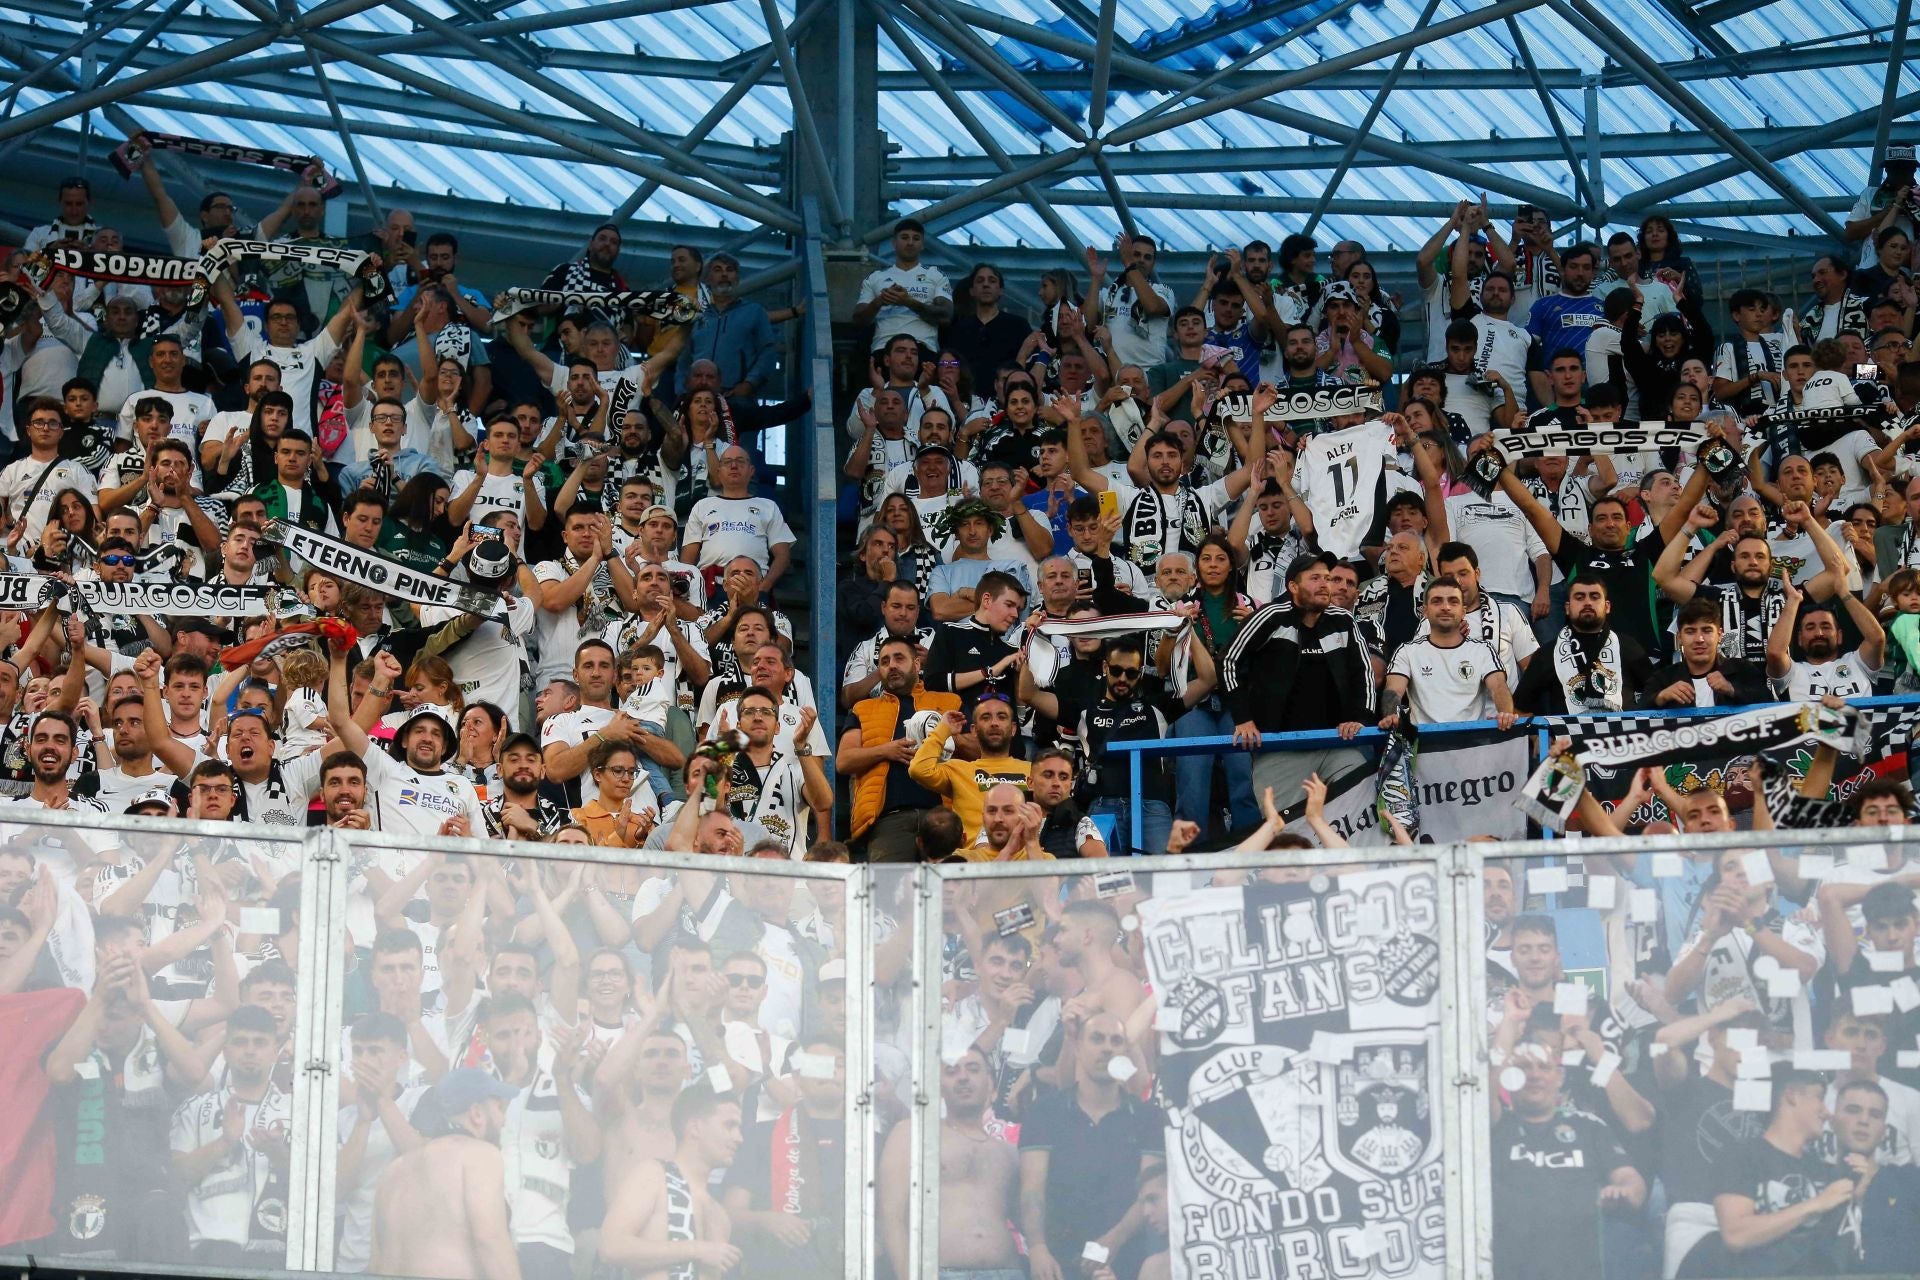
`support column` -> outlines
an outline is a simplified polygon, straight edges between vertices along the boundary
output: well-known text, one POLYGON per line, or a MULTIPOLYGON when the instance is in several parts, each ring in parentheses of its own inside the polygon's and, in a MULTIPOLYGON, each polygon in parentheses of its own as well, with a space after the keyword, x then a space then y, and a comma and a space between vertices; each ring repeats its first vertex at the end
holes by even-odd
POLYGON ((805 147, 791 146, 790 164, 794 187, 790 194, 796 207, 801 197, 831 188, 835 198, 855 232, 884 218, 885 140, 878 123, 877 29, 870 14, 858 0, 829 0, 833 7, 810 26, 795 45, 801 82, 831 172, 818 173, 805 147))

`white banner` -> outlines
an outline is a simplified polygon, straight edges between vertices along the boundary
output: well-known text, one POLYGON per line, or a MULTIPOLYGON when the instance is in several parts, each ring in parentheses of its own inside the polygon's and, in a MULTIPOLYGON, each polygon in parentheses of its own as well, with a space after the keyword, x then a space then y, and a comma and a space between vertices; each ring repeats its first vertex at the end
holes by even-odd
POLYGON ((290 554, 341 579, 361 585, 406 602, 422 605, 449 607, 488 617, 502 610, 500 599, 448 578, 425 573, 384 556, 277 519, 268 521, 261 532, 264 539, 284 547, 290 554))
MULTIPOLYGON (((1526 738, 1493 739, 1489 737, 1444 747, 1423 743, 1415 756, 1413 773, 1421 836, 1442 843, 1462 841, 1472 836, 1525 839, 1526 815, 1516 806, 1532 766, 1526 738)), ((1370 768, 1351 773, 1328 797, 1325 812, 1327 823, 1355 846, 1390 844, 1376 821, 1374 775, 1370 768)), ((1301 803, 1286 809, 1287 830, 1313 840, 1301 803)))
POLYGON ((78 578, 70 587, 53 576, 36 574, 0 574, 0 609, 36 611, 58 596, 73 591, 87 608, 98 613, 190 617, 263 617, 269 613, 266 588, 184 581, 111 583, 94 578, 78 578))

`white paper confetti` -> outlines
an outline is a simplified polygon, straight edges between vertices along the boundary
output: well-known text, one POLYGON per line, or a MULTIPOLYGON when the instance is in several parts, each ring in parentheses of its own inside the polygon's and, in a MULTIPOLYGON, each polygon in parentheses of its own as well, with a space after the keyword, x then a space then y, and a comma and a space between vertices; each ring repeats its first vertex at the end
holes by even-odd
POLYGON ((1859 1015, 1891 1014, 1894 1010, 1894 1001, 1891 988, 1882 986, 1856 986, 1851 991, 1853 1011, 1859 1015))
POLYGON ((1757 886, 1773 883, 1775 879, 1768 855, 1763 851, 1754 851, 1743 854, 1741 860, 1743 869, 1750 885, 1757 886))
POLYGON ((1139 920, 1136 914, 1129 913, 1121 919, 1121 926, 1125 932, 1133 932, 1138 930, 1139 926, 1139 920))
POLYGON ((1901 978, 1890 984, 1888 989, 1894 1004, 1902 1012, 1910 1012, 1920 1005, 1920 986, 1912 976, 1901 978))
POLYGON ((1124 1056, 1116 1056, 1109 1061, 1108 1070, 1113 1079, 1124 1084, 1136 1074, 1138 1069, 1130 1059, 1124 1056))
POLYGON ((1763 1079, 1740 1079, 1735 1082, 1733 1106, 1736 1110, 1765 1113, 1771 1109, 1771 1081, 1763 1079))
POLYGON ((1865 959, 1870 970, 1885 973, 1900 973, 1904 968, 1904 957, 1897 952, 1866 949, 1861 952, 1865 959))
POLYGON ((1730 1028, 1726 1034, 1726 1042, 1729 1047, 1739 1052, 1745 1053, 1758 1048, 1758 1029, 1750 1028, 1730 1028))
POLYGON ((1849 846, 1846 854, 1849 865, 1875 870, 1883 870, 1887 864, 1886 846, 1876 843, 1849 846))
POLYGON ((1509 1093, 1514 1093, 1521 1089, 1526 1084, 1526 1074, 1522 1069, 1516 1066, 1510 1066, 1502 1070, 1499 1080, 1502 1089, 1509 1093))
POLYGON ((1314 1031, 1308 1050, 1309 1060, 1325 1064, 1339 1064, 1351 1060, 1353 1053, 1352 1044, 1343 1037, 1324 1031, 1314 1031))
MULTIPOLYGON (((1088 1241, 1083 1248, 1082 1258, 1095 1264, 1103 1264, 1108 1261, 1109 1253, 1107 1247, 1096 1241, 1088 1241)), ((1123 1061, 1121 1058, 1115 1061, 1123 1061)))
POLYGON ((1563 1051, 1560 1064, 1564 1067, 1577 1067, 1586 1059, 1584 1050, 1576 1048, 1563 1051))
POLYGON ((1795 1069, 1809 1071, 1844 1071, 1850 1069, 1852 1056, 1847 1050, 1803 1049, 1792 1052, 1792 1064, 1795 1069))
POLYGON ((1657 923, 1659 912, 1659 898, 1657 890, 1650 888, 1636 888, 1630 891, 1630 918, 1633 923, 1642 924, 1657 923))
POLYGON ((1553 1009, 1555 1014, 1577 1016, 1585 1014, 1588 1008, 1589 990, 1584 984, 1563 982, 1556 984, 1553 1009))
POLYGON ((1920 1049, 1899 1051, 1896 1055, 1896 1065, 1903 1069, 1920 1068, 1920 1049))
POLYGON ((270 907, 242 907, 238 914, 238 929, 243 934, 269 936, 278 935, 281 930, 281 913, 279 909, 270 907))
POLYGON ((1797 860, 1796 868, 1799 875, 1804 879, 1814 880, 1823 879, 1831 874, 1834 866, 1834 857, 1829 854, 1802 853, 1797 860))
POLYGON ((1663 1041, 1655 1040, 1649 1044, 1649 1051, 1651 1056, 1656 1058, 1663 1056, 1671 1050, 1671 1046, 1663 1041))
POLYGON ((1765 978, 1768 997, 1774 999, 1791 999, 1801 994, 1803 989, 1802 977, 1797 970, 1780 968, 1765 978))
POLYGON ((1028 1029, 1019 1027, 1008 1027, 1001 1033, 1000 1044, 1001 1050, 1013 1057, 1024 1057, 1028 1054, 1031 1036, 1028 1029))
POLYGON ((1618 1055, 1610 1051, 1603 1054, 1593 1067, 1591 1073, 1591 1082, 1595 1088, 1604 1089, 1617 1072, 1621 1062, 1618 1055))
POLYGON ((832 1080, 835 1075, 835 1063, 832 1057, 819 1054, 797 1053, 791 1058, 795 1071, 801 1078, 824 1080, 832 1080))
POLYGON ((716 1064, 707 1071, 707 1080, 709 1085, 715 1092, 722 1093, 732 1092, 733 1082, 731 1077, 724 1065, 716 1064))
POLYGON ((1162 1005, 1156 1009, 1153 1025, 1156 1030, 1167 1032, 1178 1031, 1181 1026, 1181 1010, 1178 1006, 1162 1005))
POLYGON ((1615 907, 1618 881, 1611 875, 1590 876, 1587 883, 1587 906, 1597 910, 1610 910, 1615 907))
POLYGON ((1527 875, 1527 886, 1529 894, 1548 894, 1565 892, 1568 888, 1568 871, 1564 866, 1542 866, 1529 868, 1527 875))
POLYGON ((1683 875, 1685 870, 1684 862, 1680 854, 1671 852, 1661 852, 1652 855, 1652 876, 1658 879, 1677 878, 1683 875))

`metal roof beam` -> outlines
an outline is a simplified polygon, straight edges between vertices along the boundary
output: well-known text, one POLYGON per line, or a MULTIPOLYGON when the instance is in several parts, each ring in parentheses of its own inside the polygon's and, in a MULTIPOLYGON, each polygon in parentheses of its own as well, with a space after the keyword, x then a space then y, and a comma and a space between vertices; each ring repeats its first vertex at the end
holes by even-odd
MULTIPOLYGON (((1105 141, 1109 145, 1121 145, 1255 103, 1292 89, 1309 87, 1333 71, 1365 65, 1387 56, 1428 45, 1464 31, 1475 30, 1502 17, 1531 10, 1543 0, 1505 0, 1501 4, 1434 23, 1422 23, 1400 35, 1231 92, 1215 96, 1147 122, 1135 121, 1112 132, 1105 141)), ((1367 131, 1363 128, 1352 132, 1363 139, 1367 131)), ((1383 82, 1383 88, 1391 86, 1392 79, 1383 82)))
POLYGON ((762 15, 772 43, 778 52, 778 59, 788 93, 793 127, 815 176, 814 182, 827 215, 838 234, 850 234, 851 227, 840 201, 834 178, 835 169, 830 164, 803 84, 791 37, 780 16, 776 0, 761 0, 762 15))
POLYGON ((1517 19, 1509 16, 1505 21, 1505 26, 1533 86, 1543 111, 1547 117, 1573 180, 1577 196, 1591 209, 1598 213, 1598 203, 1578 162, 1556 102, 1544 83, 1539 68, 1517 19))
POLYGON ((957 18, 952 10, 938 0, 902 0, 904 7, 914 15, 913 25, 955 56, 970 60, 980 70, 999 82, 1001 89, 1010 94, 1065 135, 1077 142, 1085 142, 1087 134, 1077 121, 1067 115, 1047 97, 1030 86, 1020 72, 977 36, 966 22, 957 18))
POLYGON ((1088 132, 1096 136, 1101 133, 1105 120, 1112 66, 1117 0, 1101 0, 1095 33, 1096 54, 1093 66, 1089 105, 1088 132))
POLYGON ((98 11, 90 14, 81 34, 39 67, 15 81, 0 98, 0 115, 10 115, 20 93, 34 84, 73 57, 90 48, 102 37, 118 29, 152 5, 156 0, 138 0, 130 9, 98 11), (95 25, 95 19, 103 16, 112 20, 95 25))
MULTIPOLYGON (((1498 170, 1455 162, 1423 147, 1396 143, 1380 138, 1366 138, 1361 149, 1425 172, 1455 179, 1476 189, 1503 193, 1539 206, 1553 216, 1573 216, 1579 210, 1563 193, 1514 180, 1498 170)), ((979 28, 1013 35, 1035 45, 1072 56, 1085 57, 1093 51, 1089 45, 970 4, 950 3, 949 8, 960 18, 979 28)), ((1245 114, 1345 144, 1357 131, 1336 121, 1269 102, 1255 101, 1241 105, 1245 114)), ((1200 78, 1116 53, 1116 69, 1124 69, 1160 88, 1191 92, 1205 99, 1213 98, 1216 91, 1197 91, 1200 78)), ((1486 18, 1492 11, 1477 16, 1486 18)))
POLYGON ((395 62, 385 62, 337 39, 315 33, 310 37, 321 50, 337 60, 346 61, 428 92, 502 125, 572 149, 586 159, 646 177, 657 178, 664 185, 758 222, 766 222, 790 231, 798 228, 798 218, 774 205, 778 218, 767 214, 765 200, 741 201, 728 192, 693 180, 644 158, 622 153, 586 139, 574 131, 500 105, 395 62))
POLYGON ((1266 57, 1330 21, 1343 16, 1361 0, 1341 0, 1334 5, 1311 19, 1244 53, 1227 65, 1209 74, 1189 91, 1168 94, 1134 118, 1140 120, 1157 117, 1184 104, 1189 98, 1221 84, 1225 84, 1253 63, 1266 57))
POLYGON ((252 34, 214 46, 133 77, 98 86, 62 98, 32 112, 0 121, 0 141, 117 103, 133 94, 191 79, 200 71, 225 63, 298 32, 324 26, 380 4, 382 0, 334 0, 288 24, 285 31, 257 25, 252 34))
MULTIPOLYGON (((1161 62, 1168 61, 1264 22, 1283 19, 1287 14, 1308 6, 1305 0, 1282 0, 1271 4, 1252 3, 1240 13, 1208 24, 1198 26, 1190 32, 1142 47, 1129 45, 1130 50, 1145 58, 1161 62)), ((1313 25, 1320 20, 1316 18, 1303 25, 1313 25)), ((1291 37, 1295 32, 1287 32, 1286 36, 1291 37)), ((1214 13, 1223 13, 1217 7, 1214 13)))
POLYGON ((1837 239, 1843 236, 1841 224, 1812 201, 1799 187, 1736 131, 1730 128, 1683 86, 1666 74, 1657 63, 1645 57, 1636 43, 1587 0, 1549 0, 1559 14, 1624 65, 1637 70, 1647 78, 1648 85, 1697 126, 1721 140, 1731 154, 1742 160, 1754 173, 1783 196, 1797 204, 1816 224, 1837 239))
MULTIPOLYGON (((1310 213, 1319 203, 1317 196, 1250 196, 1235 192, 1191 192, 1127 191, 1126 196, 1133 206, 1140 209, 1295 214, 1310 213)), ((1326 212, 1333 216, 1447 218, 1456 210, 1455 202, 1338 198, 1328 203, 1326 212)), ((1699 201, 1662 207, 1662 212, 1678 218, 1785 216, 1802 212, 1797 204, 1782 199, 1731 201, 1699 201)), ((1107 191, 1073 187, 1052 191, 1050 199, 1061 206, 1103 208, 1111 203, 1107 191)), ((952 199, 969 191, 929 185, 900 190, 897 199, 952 199)), ((1815 202, 1826 209, 1841 210, 1851 207, 1851 197, 1824 197, 1815 202)), ((1490 205, 1494 215, 1504 217, 1515 211, 1518 203, 1490 205)), ((1012 196, 994 202, 994 207, 1004 207, 1017 202, 1012 196)))
POLYGON ((1883 85, 1880 116, 1876 129, 1869 170, 1870 175, 1879 173, 1887 149, 1892 121, 1891 109, 1898 87, 1904 59, 1912 10, 1912 0, 1900 0, 1894 26, 1894 34, 1883 85))
MULTIPOLYGON (((935 93, 1003 175, 1015 171, 1016 165, 961 98, 946 87, 939 70, 903 30, 879 0, 868 0, 868 7, 878 27, 924 79, 925 87, 935 93)), ((1055 235, 1068 253, 1074 252, 1076 238, 1036 185, 1023 182, 1016 190, 1055 235)))
MULTIPOLYGON (((1370 133, 1397 81, 1411 59, 1416 46, 1410 44, 1401 48, 1384 82, 1374 95, 1354 135, 1346 144, 1333 172, 1327 180, 1315 206, 1302 229, 1304 234, 1311 235, 1319 223, 1328 205, 1335 197, 1358 151, 1362 138, 1370 133)), ((1413 27, 1416 31, 1428 28, 1441 0, 1428 0, 1413 27)), ((1512 23, 1513 17, 1509 14, 1507 21, 1512 23)))

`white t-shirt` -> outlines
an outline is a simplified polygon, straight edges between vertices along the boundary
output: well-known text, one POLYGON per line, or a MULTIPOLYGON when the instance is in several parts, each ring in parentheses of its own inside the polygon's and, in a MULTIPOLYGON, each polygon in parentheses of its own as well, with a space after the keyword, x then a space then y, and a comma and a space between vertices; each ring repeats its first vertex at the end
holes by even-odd
POLYGON ((1496 395, 1470 383, 1471 375, 1448 372, 1445 376, 1446 388, 1445 413, 1460 416, 1472 437, 1491 430, 1493 410, 1502 402, 1496 395))
MULTIPOLYGON (((922 389, 916 386, 894 389, 902 391, 907 406, 906 437, 917 446, 919 439, 919 424, 924 412, 930 409, 944 409, 957 427, 963 420, 956 412, 944 389, 935 384, 922 389)), ((849 438, 856 439, 865 428, 859 413, 862 408, 872 409, 876 392, 870 386, 861 390, 845 421, 849 438)))
POLYGON ((1873 679, 1879 669, 1867 664, 1860 650, 1856 649, 1822 663, 1803 660, 1795 661, 1785 679, 1770 679, 1769 683, 1776 695, 1789 702, 1816 701, 1830 693, 1844 698, 1870 695, 1873 691, 1873 679))
MULTIPOLYGON (((189 1244, 216 1243, 244 1246, 248 1241, 256 1204, 274 1174, 268 1153, 255 1149, 250 1136, 238 1151, 186 1190, 186 1210, 189 1244)), ((201 1149, 223 1133, 224 1110, 232 1090, 224 1088, 193 1096, 173 1113, 169 1147, 176 1155, 201 1149)), ((259 1103, 244 1103, 244 1125, 249 1136, 256 1129, 278 1128, 283 1131, 291 1125, 292 1094, 269 1082, 259 1103)))
MULTIPOLYGON (((267 777, 260 782, 241 782, 248 817, 251 822, 279 826, 304 827, 310 802, 320 782, 322 755, 309 753, 295 759, 275 762, 267 777)), ((216 758, 204 749, 199 760, 216 758)), ((297 858, 297 846, 291 846, 297 858)))
MULTIPOLYGON (((578 601, 555 610, 538 607, 535 620, 535 644, 540 657, 535 674, 536 689, 552 679, 569 677, 573 666, 575 650, 580 640, 578 601)), ((536 579, 543 583, 563 582, 572 576, 559 559, 534 564, 532 571, 536 579)))
POLYGON ((1452 647, 1439 647, 1431 639, 1419 638, 1404 643, 1395 650, 1389 665, 1389 675, 1400 675, 1408 680, 1407 706, 1414 722, 1422 725, 1490 719, 1494 708, 1485 688, 1487 677, 1502 670, 1502 664, 1488 645, 1477 639, 1465 638, 1452 647))
MULTIPOLYGON (((1791 1032, 1795 1049, 1814 1048, 1807 988, 1803 987, 1792 997, 1772 997, 1766 976, 1779 962, 1771 957, 1757 955, 1758 943, 1745 929, 1735 927, 1708 947, 1696 997, 1699 1011, 1706 1012, 1732 999, 1747 998, 1765 1015, 1773 1032, 1791 1032)), ((1780 939, 1820 963, 1825 959, 1824 942, 1817 927, 1790 916, 1783 921, 1780 939)), ((1686 944, 1689 951, 1704 946, 1705 934, 1696 931, 1686 944)))
POLYGON ((756 497, 736 499, 711 494, 696 503, 687 517, 683 545, 699 544, 698 566, 702 568, 725 563, 737 556, 749 556, 764 570, 769 566, 772 545, 793 543, 796 537, 785 521, 778 505, 770 499, 756 497))
MULTIPOLYGON (((191 392, 170 392, 147 388, 129 395, 123 402, 118 413, 118 435, 121 440, 131 439, 136 418, 135 409, 140 400, 150 398, 162 399, 170 405, 173 411, 170 434, 196 449, 200 430, 215 414, 215 405, 209 396, 191 392)), ((249 415, 242 414, 243 422, 250 419, 249 415)))
POLYGON ((448 818, 465 815, 472 833, 483 836, 487 828, 478 795, 469 780, 455 773, 424 774, 392 758, 385 750, 375 746, 366 752, 368 807, 375 831, 434 836, 448 818))
POLYGON ((177 777, 159 765, 156 759, 152 772, 138 776, 126 774, 118 765, 97 771, 98 788, 94 796, 110 814, 121 814, 135 798, 152 789, 170 787, 177 777))
MULTIPOLYGON (((507 610, 506 624, 491 618, 483 623, 465 640, 448 650, 446 658, 461 689, 465 706, 484 700, 502 709, 514 731, 521 729, 521 667, 527 660, 525 638, 532 632, 538 607, 525 597, 503 597, 507 610)), ((431 606, 421 609, 421 625, 431 631, 460 616, 460 611, 450 607, 431 606)))
MULTIPOLYGON (((584 705, 573 711, 561 713, 548 717, 541 727, 540 741, 543 752, 552 745, 567 747, 580 745, 595 731, 603 728, 614 719, 616 712, 613 708, 584 705)), ((582 805, 598 798, 599 790, 590 770, 584 768, 577 778, 582 805)))
MULTIPOLYGON (((1517 392, 1523 394, 1526 387, 1526 363, 1533 339, 1526 329, 1508 319, 1495 318, 1484 313, 1473 315, 1471 322, 1479 332, 1479 344, 1476 349, 1475 366, 1494 370, 1517 392)), ((1450 387, 1449 408, 1453 404, 1450 387)), ((1441 336, 1444 344, 1444 324, 1441 336)))
MULTIPOLYGON (((495 511, 511 511, 520 521, 523 532, 527 527, 525 481, 516 470, 505 475, 488 475, 483 481, 471 507, 469 518, 476 525, 495 511)), ((476 471, 469 469, 456 473, 449 495, 462 495, 475 479, 476 471)), ((537 474, 533 481, 534 490, 543 504, 546 500, 544 485, 537 474)))
POLYGON ((314 382, 340 347, 330 331, 323 329, 311 339, 292 348, 270 345, 254 319, 249 318, 238 333, 230 336, 235 355, 243 364, 262 359, 270 360, 281 369, 281 389, 289 394, 293 401, 292 426, 311 436, 313 430, 312 411, 314 382))
POLYGON ((1473 546, 1480 559, 1481 590, 1525 599, 1531 598, 1535 590, 1533 558, 1547 554, 1544 545, 1519 509, 1503 491, 1486 500, 1471 492, 1448 496, 1445 501, 1452 538, 1473 546))
POLYGON ((10 513, 25 523, 24 542, 27 550, 36 544, 46 524, 54 497, 64 489, 75 488, 91 503, 97 499, 96 479, 78 460, 56 459, 50 464, 26 456, 13 462, 0 472, 0 500, 5 502, 10 513), (21 517, 20 508, 29 492, 33 492, 32 502, 21 517))
POLYGON ((1135 318, 1138 291, 1123 276, 1104 285, 1100 297, 1101 318, 1109 329, 1114 354, 1122 365, 1135 365, 1144 370, 1166 361, 1167 338, 1172 312, 1178 307, 1170 287, 1156 281, 1150 283, 1151 292, 1166 304, 1167 312, 1158 316, 1135 318))
POLYGON ((1314 532, 1322 548, 1342 559, 1354 559, 1375 516, 1380 477, 1386 458, 1393 453, 1394 427, 1377 419, 1340 430, 1319 432, 1302 441, 1293 483, 1314 517, 1314 532))
MULTIPOLYGON (((875 299, 890 286, 898 285, 923 306, 939 298, 952 299, 952 286, 942 272, 924 261, 913 267, 890 266, 873 271, 862 282, 857 304, 862 305, 875 299)), ((901 334, 911 335, 928 350, 938 349, 939 341, 937 326, 905 306, 885 305, 876 312, 871 350, 880 350, 894 337, 901 334)))
MULTIPOLYGON (((1780 335, 1768 333, 1745 343, 1749 375, 1763 371, 1781 372, 1784 362, 1784 348, 1780 335)), ((1740 376, 1734 343, 1742 341, 1737 332, 1734 338, 1720 345, 1711 371, 1714 378, 1737 382, 1740 376)), ((1745 395, 1757 391, 1765 405, 1772 405, 1778 400, 1780 392, 1772 383, 1758 381, 1745 395)))
MULTIPOLYGON (((1867 218, 1874 212, 1873 201, 1878 188, 1870 186, 1864 189, 1856 200, 1848 216, 1848 221, 1859 221, 1867 218)), ((1858 267, 1864 269, 1873 268, 1877 262, 1877 253, 1872 234, 1862 238, 1858 267)), ((1903 230, 1910 240, 1920 239, 1920 229, 1906 211, 1896 214, 1891 224, 1903 230)))

